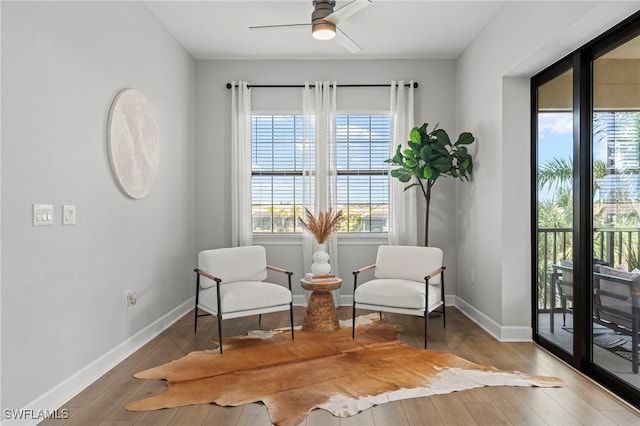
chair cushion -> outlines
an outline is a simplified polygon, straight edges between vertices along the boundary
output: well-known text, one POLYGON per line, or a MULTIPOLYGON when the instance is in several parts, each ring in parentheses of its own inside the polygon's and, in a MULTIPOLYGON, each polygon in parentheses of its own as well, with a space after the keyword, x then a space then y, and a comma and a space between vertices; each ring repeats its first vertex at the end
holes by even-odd
MULTIPOLYGON (((441 267, 443 263, 443 253, 441 249, 433 247, 401 246, 380 246, 378 249, 376 262, 375 277, 381 279, 400 279, 424 282, 424 277, 441 267)), ((429 280, 430 284, 440 284, 441 274, 429 280)))
MULTIPOLYGON (((224 248, 200 251, 198 258, 198 268, 211 274, 220 279, 225 283, 240 281, 262 281, 267 278, 266 261, 266 252, 263 246, 247 246, 243 247, 224 248)), ((215 282, 205 277, 201 277, 200 283, 202 288, 208 288, 215 285, 215 282)))
POLYGON ((606 319, 624 326, 631 327, 630 319, 632 315, 632 292, 636 292, 640 291, 640 274, 600 265, 598 269, 601 274, 631 281, 629 282, 618 282, 601 277, 599 280, 599 289, 605 294, 599 293, 599 303, 603 308, 614 309, 626 315, 626 318, 604 310, 599 311, 601 318, 606 319))
POLYGON ((640 274, 636 272, 629 272, 616 268, 609 267, 604 265, 600 265, 597 267, 597 271, 605 275, 621 278, 628 280, 634 280, 640 277, 640 274))
MULTIPOLYGON (((569 270, 563 270, 562 273, 563 275, 563 279, 567 281, 568 282, 572 282, 573 280, 573 275, 572 271, 567 271, 569 270)), ((571 269, 572 270, 573 266, 573 264, 572 260, 571 260, 566 259, 561 261, 560 265, 565 268, 571 269)))
MULTIPOLYGON (((357 303, 371 305, 410 309, 425 309, 425 286, 424 281, 422 282, 400 279, 374 279, 358 286, 355 292, 354 299, 357 303)), ((440 286, 429 285, 429 305, 433 306, 441 301, 441 291, 440 286)))
MULTIPOLYGON (((240 281, 221 285, 221 310, 223 314, 227 313, 271 307, 288 304, 291 302, 292 298, 291 292, 286 287, 276 284, 260 281, 240 281)), ((199 300, 199 304, 205 306, 210 310, 217 312, 217 295, 216 286, 200 291, 199 300)))

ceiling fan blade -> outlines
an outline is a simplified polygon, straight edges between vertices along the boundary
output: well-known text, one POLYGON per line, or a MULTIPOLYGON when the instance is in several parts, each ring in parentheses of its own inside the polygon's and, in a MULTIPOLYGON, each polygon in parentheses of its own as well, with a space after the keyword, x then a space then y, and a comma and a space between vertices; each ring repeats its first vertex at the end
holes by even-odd
POLYGON ((360 47, 341 30, 336 27, 336 35, 335 40, 346 49, 352 53, 356 53, 360 51, 360 47))
POLYGON ((356 13, 371 3, 371 0, 353 0, 353 1, 340 8, 336 10, 332 13, 324 18, 324 20, 331 22, 337 25, 352 15, 356 13))
POLYGON ((307 28, 311 27, 311 23, 306 23, 304 24, 285 24, 277 25, 255 26, 250 26, 249 29, 254 30, 270 29, 281 28, 297 28, 295 27, 303 28, 307 28))

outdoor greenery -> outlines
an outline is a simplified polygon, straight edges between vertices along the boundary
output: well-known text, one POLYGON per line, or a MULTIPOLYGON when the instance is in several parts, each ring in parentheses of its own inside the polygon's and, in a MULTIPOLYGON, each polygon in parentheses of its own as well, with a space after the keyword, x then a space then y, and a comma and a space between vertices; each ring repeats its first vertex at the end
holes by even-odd
MULTIPOLYGON (((303 224, 296 219, 303 215, 303 206, 284 203, 276 205, 261 205, 253 204, 252 209, 252 233, 289 233, 302 232, 303 224)), ((387 230, 388 224, 388 204, 354 204, 345 206, 338 206, 344 211, 344 216, 338 225, 337 232, 345 233, 370 232, 383 232, 387 230)))
MULTIPOLYGON (((573 257, 573 166, 571 158, 553 158, 543 164, 539 165, 537 179, 539 190, 546 195, 539 198, 537 206, 538 242, 538 303, 540 308, 548 307, 549 299, 549 287, 553 264, 573 257)), ((593 258, 603 260, 615 266, 622 264, 629 270, 640 269, 640 227, 638 223, 640 215, 640 200, 631 199, 625 189, 619 189, 614 198, 608 205, 596 197, 601 185, 600 180, 612 172, 618 175, 637 175, 640 170, 615 163, 617 167, 612 171, 608 171, 606 161, 594 160, 592 164, 592 194, 593 204, 592 217, 594 230, 593 241, 593 258), (613 206, 615 214, 610 213, 613 206)), ((606 136, 607 127, 602 115, 597 114, 594 118, 594 135, 606 136)), ((639 114, 637 113, 617 113, 621 114, 639 114)))

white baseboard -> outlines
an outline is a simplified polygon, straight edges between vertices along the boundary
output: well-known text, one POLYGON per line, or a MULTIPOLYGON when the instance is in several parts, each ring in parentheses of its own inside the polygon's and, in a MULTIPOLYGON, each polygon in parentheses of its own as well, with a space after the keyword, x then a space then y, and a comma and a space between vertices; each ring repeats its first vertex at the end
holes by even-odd
POLYGON ((474 322, 497 340, 501 342, 528 342, 532 341, 532 331, 531 327, 523 326, 502 326, 492 319, 461 298, 454 296, 455 298, 455 307, 461 311, 466 316, 474 322))
POLYGON ((353 306, 353 295, 340 295, 339 304, 339 306, 353 306))
POLYGON ((306 306, 306 300, 305 295, 293 295, 293 305, 296 306, 306 306))
POLYGON ((4 419, 0 425, 34 425, 45 419, 33 417, 45 409, 51 412, 57 409, 57 415, 61 415, 60 407, 114 367, 143 346, 193 309, 196 297, 192 297, 171 311, 114 348, 30 403, 21 410, 15 410, 32 419, 4 419))
POLYGON ((501 326, 502 332, 500 342, 531 342, 533 334, 531 327, 521 326, 501 326))
POLYGON ((455 306, 456 304, 456 296, 454 295, 446 295, 445 293, 445 306, 455 306))

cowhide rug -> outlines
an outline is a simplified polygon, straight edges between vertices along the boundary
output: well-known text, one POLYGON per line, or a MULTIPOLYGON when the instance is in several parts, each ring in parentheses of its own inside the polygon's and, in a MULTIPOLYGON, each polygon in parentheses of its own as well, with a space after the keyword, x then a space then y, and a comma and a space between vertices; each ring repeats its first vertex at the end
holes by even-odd
POLYGON ((333 333, 315 334, 298 330, 292 342, 288 330, 249 333, 249 335, 225 339, 225 352, 221 356, 217 350, 193 352, 178 360, 137 373, 135 377, 143 379, 167 380, 167 390, 163 393, 149 398, 128 403, 125 408, 134 412, 198 404, 215 403, 222 406, 234 406, 261 401, 266 405, 272 422, 278 425, 296 425, 304 421, 306 415, 315 408, 323 408, 336 416, 348 417, 372 406, 395 400, 440 394, 487 386, 526 386, 555 387, 566 386, 559 378, 531 375, 515 371, 506 371, 473 363, 450 353, 419 349, 406 345, 397 339, 400 327, 383 321, 372 320, 378 315, 368 315, 358 327, 355 341, 351 336, 351 328, 346 326, 333 333))

